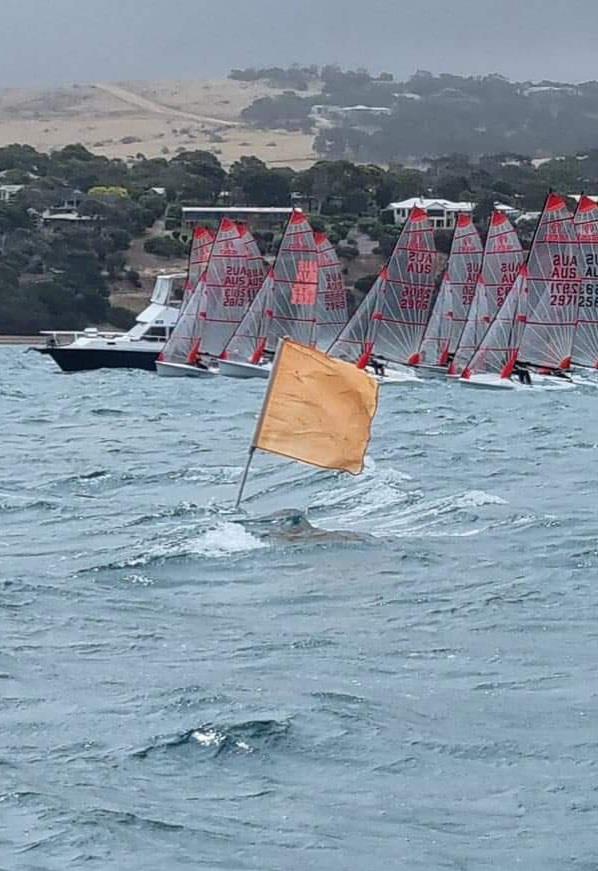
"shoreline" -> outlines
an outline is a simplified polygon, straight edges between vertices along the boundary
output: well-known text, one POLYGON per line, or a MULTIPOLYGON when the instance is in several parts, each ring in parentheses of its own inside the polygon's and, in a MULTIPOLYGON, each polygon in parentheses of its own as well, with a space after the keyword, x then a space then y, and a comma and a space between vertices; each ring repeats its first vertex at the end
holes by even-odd
POLYGON ((17 345, 43 344, 44 337, 40 336, 14 336, 0 335, 0 347, 6 346, 17 345))

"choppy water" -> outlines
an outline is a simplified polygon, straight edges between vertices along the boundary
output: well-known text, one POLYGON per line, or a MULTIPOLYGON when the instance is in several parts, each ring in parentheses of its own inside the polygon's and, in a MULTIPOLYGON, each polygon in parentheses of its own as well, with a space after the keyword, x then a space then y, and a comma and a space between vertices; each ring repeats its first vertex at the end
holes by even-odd
POLYGON ((184 868, 278 871, 321 869, 595 869, 598 853, 597 603, 598 599, 598 392, 593 386, 560 393, 493 394, 439 383, 385 389, 365 475, 354 480, 260 455, 250 478, 245 514, 230 509, 265 383, 170 381, 134 371, 62 375, 47 361, 18 349, 0 352, 0 868, 45 871, 86 868, 155 871, 184 868))

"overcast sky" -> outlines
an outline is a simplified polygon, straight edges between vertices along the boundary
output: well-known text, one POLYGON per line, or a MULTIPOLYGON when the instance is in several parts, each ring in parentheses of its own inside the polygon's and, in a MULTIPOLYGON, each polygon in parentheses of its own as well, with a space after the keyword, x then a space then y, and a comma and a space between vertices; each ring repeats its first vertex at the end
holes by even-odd
POLYGON ((0 87, 137 79, 222 77, 233 67, 335 62, 345 66, 365 66, 374 71, 388 71, 405 78, 417 69, 465 74, 497 72, 516 79, 554 79, 574 81, 598 78, 598 0, 0 0, 0 87))

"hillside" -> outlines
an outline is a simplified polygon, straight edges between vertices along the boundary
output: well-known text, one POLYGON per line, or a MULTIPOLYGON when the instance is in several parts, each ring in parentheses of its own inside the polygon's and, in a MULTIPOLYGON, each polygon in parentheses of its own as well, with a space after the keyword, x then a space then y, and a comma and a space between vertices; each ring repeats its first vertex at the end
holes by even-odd
POLYGON ((96 154, 127 159, 141 152, 148 157, 174 155, 179 150, 199 149, 212 151, 226 167, 243 155, 254 155, 269 163, 303 168, 313 162, 313 135, 299 132, 261 130, 241 120, 240 115, 245 108, 261 97, 282 94, 282 90, 270 87, 264 82, 206 81, 202 82, 128 82, 113 84, 74 85, 61 88, 44 90, 0 89, 0 147, 16 142, 29 144, 42 151, 64 147, 78 141, 96 154))

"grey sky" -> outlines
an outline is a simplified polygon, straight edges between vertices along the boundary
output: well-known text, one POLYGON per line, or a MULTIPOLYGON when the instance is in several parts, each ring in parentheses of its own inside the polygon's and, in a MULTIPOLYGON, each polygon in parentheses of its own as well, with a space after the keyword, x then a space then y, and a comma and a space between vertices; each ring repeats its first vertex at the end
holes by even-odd
POLYGON ((388 70, 404 78, 419 68, 436 72, 475 73, 498 72, 516 79, 554 79, 577 81, 598 77, 598 0, 335 0, 0 0, 0 87, 106 80, 219 77, 235 66, 287 65, 293 62, 314 63, 336 62, 346 66, 366 66, 373 70, 388 70))

